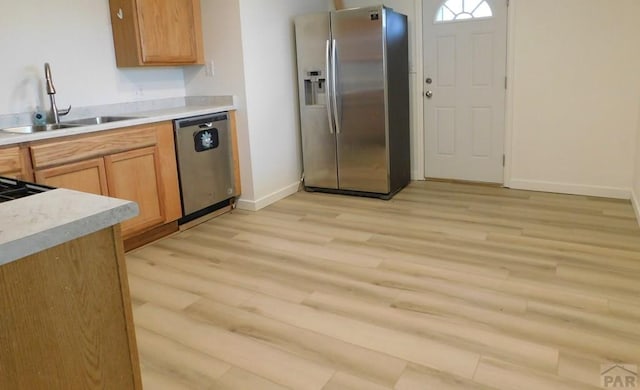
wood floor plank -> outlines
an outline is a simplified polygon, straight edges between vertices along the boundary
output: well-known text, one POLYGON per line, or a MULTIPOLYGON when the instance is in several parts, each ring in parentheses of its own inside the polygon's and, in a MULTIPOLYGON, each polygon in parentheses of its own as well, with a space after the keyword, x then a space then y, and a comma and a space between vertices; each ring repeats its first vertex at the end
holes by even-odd
POLYGON ((602 370, 601 365, 603 362, 596 359, 590 358, 584 355, 577 354, 566 351, 561 351, 560 356, 558 370, 558 375, 561 377, 591 386, 600 386, 600 374, 602 370))
MULTIPOLYGON (((310 293, 316 289, 336 291, 351 295, 356 295, 376 300, 391 301, 395 298, 399 291, 381 284, 371 283, 371 278, 361 277, 356 278, 352 276, 369 275, 377 271, 368 268, 367 273, 360 267, 324 259, 308 253, 301 257, 297 254, 283 253, 260 245, 232 240, 220 240, 214 237, 208 237, 197 231, 196 236, 202 239, 195 243, 175 242, 170 244, 170 248, 178 249, 180 253, 189 256, 205 253, 216 258, 216 263, 219 268, 238 273, 250 273, 255 276, 269 275, 268 279, 278 283, 280 287, 287 287, 310 293)), ((296 299, 303 295, 302 300, 307 294, 294 294, 289 300, 296 302, 301 301, 296 299)), ((159 247, 165 244, 159 243, 159 247)))
POLYGON ((600 387, 592 386, 539 372, 522 366, 517 366, 498 360, 483 358, 480 362, 474 378, 476 382, 501 389, 526 390, 552 389, 555 390, 592 390, 601 389, 600 387))
POLYGON ((385 387, 378 384, 370 382, 359 377, 341 372, 337 372, 329 382, 322 390, 391 390, 391 387, 385 387))
POLYGON ((640 349, 634 344, 629 342, 624 336, 617 333, 611 333, 597 332, 556 321, 545 321, 535 317, 508 314, 482 308, 460 301, 412 292, 407 292, 400 295, 394 307, 410 311, 433 313, 465 318, 470 321, 491 326, 498 330, 533 341, 551 343, 569 349, 591 353, 604 360, 623 361, 640 361, 640 349))
POLYGON ((385 353, 409 361, 437 369, 449 371, 463 377, 470 378, 474 373, 480 355, 439 342, 360 321, 344 316, 339 316, 331 313, 313 309, 307 306, 289 303, 265 296, 259 296, 251 299, 242 305, 242 307, 268 317, 366 348, 385 353))
POLYGON ((395 383, 406 366, 406 362, 402 359, 394 358, 386 354, 364 348, 282 322, 271 319, 252 312, 238 309, 210 300, 203 299, 192 305, 185 311, 190 317, 267 344, 274 347, 292 352, 307 359, 343 372, 360 378, 368 382, 390 387, 395 383))
POLYGON ((449 373, 435 370, 422 366, 410 364, 395 385, 394 390, 461 390, 473 389, 478 390, 494 390, 499 387, 491 387, 481 384, 469 379, 459 377, 449 373))
POLYGON ((154 282, 147 279, 130 273, 129 278, 131 296, 138 301, 147 302, 151 302, 159 304, 167 308, 178 311, 183 309, 200 299, 198 295, 165 285, 154 282))
POLYGON ((598 389, 602 363, 640 364, 640 228, 631 204, 621 200, 509 190, 501 187, 440 182, 414 182, 390 200, 300 192, 257 212, 235 210, 126 255, 145 387, 151 389, 323 389, 554 390, 598 389))
POLYGON ((209 389, 222 390, 247 390, 251 389, 270 390, 285 390, 289 388, 275 383, 252 373, 252 372, 235 367, 232 367, 223 377, 216 381, 214 386, 209 389))
POLYGON ((485 328, 435 314, 410 312, 383 305, 374 305, 370 303, 323 293, 315 292, 304 301, 305 305, 324 311, 382 325, 390 329, 397 330, 426 339, 435 340, 471 352, 488 354, 543 370, 553 371, 557 368, 559 351, 540 342, 531 342, 488 327, 485 328))
MULTIPOLYGON (((249 270, 246 272, 232 272, 215 266, 220 260, 211 257, 206 248, 199 247, 195 246, 195 251, 200 254, 200 258, 179 250, 171 251, 162 248, 165 243, 161 243, 154 247, 145 248, 145 251, 138 253, 137 256, 148 256, 152 257, 152 261, 163 263, 174 267, 184 272, 191 274, 208 278, 209 280, 247 289, 256 292, 268 294, 295 302, 301 302, 311 291, 306 291, 280 284, 269 279, 253 273, 249 270)), ((171 243, 173 247, 179 249, 183 244, 177 240, 171 243)))
POLYGON ((129 255, 127 268, 130 275, 135 275, 194 294, 200 297, 214 297, 230 303, 232 305, 237 305, 247 300, 254 294, 247 290, 219 282, 214 282, 201 275, 196 275, 183 271, 177 267, 173 267, 173 262, 165 263, 159 263, 153 260, 147 259, 146 256, 149 252, 149 258, 156 259, 160 256, 157 252, 151 254, 150 251, 140 252, 140 256, 129 255))
MULTIPOLYGON (((141 358, 146 368, 157 373, 170 373, 173 381, 181 383, 185 386, 202 389, 210 388, 212 384, 232 368, 231 364, 224 362, 195 349, 186 346, 141 327, 137 327, 136 332, 137 343, 141 352, 141 358)), ((147 388, 155 388, 151 385, 147 388)))
POLYGON ((150 304, 146 304, 134 310, 137 326, 147 329, 176 341, 190 348, 198 348, 206 353, 240 368, 254 373, 277 384, 297 389, 321 389, 328 382, 336 371, 306 360, 289 353, 265 345, 213 326, 191 319, 187 315, 175 312, 150 304))
POLYGON ((184 383, 174 376, 169 370, 157 369, 155 367, 148 365, 144 359, 141 363, 141 370, 143 389, 172 390, 188 390, 197 389, 197 385, 184 383))

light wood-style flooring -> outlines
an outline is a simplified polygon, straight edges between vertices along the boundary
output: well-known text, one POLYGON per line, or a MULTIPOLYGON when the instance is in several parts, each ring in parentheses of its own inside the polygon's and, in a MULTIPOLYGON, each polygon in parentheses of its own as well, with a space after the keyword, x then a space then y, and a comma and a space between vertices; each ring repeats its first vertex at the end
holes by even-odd
POLYGON ((364 389, 437 389, 598 389, 602 364, 609 362, 640 364, 640 231, 629 201, 518 191, 484 186, 431 182, 414 182, 390 201, 301 192, 258 212, 235 211, 126 255, 145 389, 364 389))

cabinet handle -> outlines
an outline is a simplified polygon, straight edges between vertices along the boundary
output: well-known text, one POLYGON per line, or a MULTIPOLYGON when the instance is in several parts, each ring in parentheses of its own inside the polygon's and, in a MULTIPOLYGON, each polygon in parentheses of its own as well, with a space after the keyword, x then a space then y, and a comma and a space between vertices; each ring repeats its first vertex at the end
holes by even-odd
POLYGON ((123 19, 124 15, 122 8, 119 8, 117 13, 117 17, 121 20, 123 19))

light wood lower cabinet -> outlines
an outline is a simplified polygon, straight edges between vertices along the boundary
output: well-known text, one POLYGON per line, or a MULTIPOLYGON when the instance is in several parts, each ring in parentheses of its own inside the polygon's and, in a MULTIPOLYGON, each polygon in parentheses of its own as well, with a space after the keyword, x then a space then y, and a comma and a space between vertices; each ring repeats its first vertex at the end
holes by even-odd
POLYGON ((0 148, 0 176, 14 178, 24 180, 30 180, 30 166, 28 158, 28 151, 26 148, 22 148, 18 146, 11 146, 13 147, 0 148))
POLYGON ((169 121, 88 135, 66 138, 59 141, 36 143, 30 146, 36 182, 47 185, 110 196, 133 201, 138 204, 140 211, 138 216, 122 223, 122 235, 126 240, 151 230, 176 221, 181 217, 181 209, 173 132, 173 124, 169 121))
POLYGON ((131 200, 135 199, 139 207, 139 215, 135 218, 122 223, 123 236, 129 235, 164 223, 165 217, 161 184, 162 180, 157 147, 148 147, 148 148, 133 150, 105 157, 106 167, 108 174, 108 183, 110 196, 118 198, 131 200))
POLYGON ((59 188, 65 188, 100 195, 109 195, 105 165, 103 157, 89 160, 36 171, 35 176, 37 182, 59 188))

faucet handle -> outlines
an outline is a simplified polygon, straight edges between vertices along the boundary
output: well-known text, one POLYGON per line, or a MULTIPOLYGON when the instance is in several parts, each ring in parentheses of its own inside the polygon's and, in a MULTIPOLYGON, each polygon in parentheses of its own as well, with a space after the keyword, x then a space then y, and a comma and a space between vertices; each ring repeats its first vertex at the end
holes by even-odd
POLYGON ((59 116, 63 116, 69 114, 70 110, 71 112, 71 104, 68 108, 64 109, 58 109, 58 114, 59 116))

